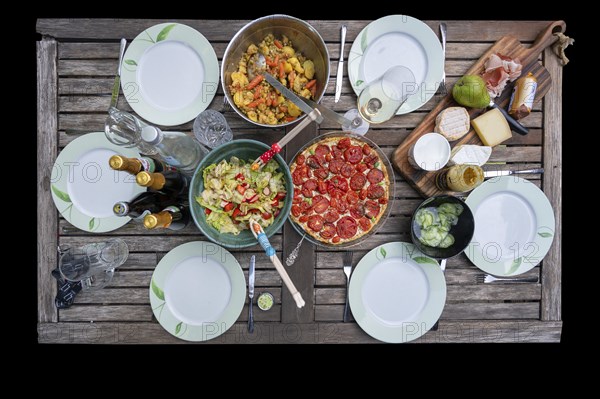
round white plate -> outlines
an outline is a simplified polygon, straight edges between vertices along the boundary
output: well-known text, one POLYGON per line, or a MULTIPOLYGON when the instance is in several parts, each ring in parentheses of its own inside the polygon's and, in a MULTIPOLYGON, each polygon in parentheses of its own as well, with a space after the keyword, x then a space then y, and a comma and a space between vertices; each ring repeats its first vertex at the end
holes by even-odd
POLYGON ((138 35, 129 46, 125 54, 122 67, 121 82, 124 95, 133 109, 146 120, 161 125, 171 126, 185 123, 193 119, 201 112, 206 109, 214 97, 218 86, 219 70, 217 58, 213 48, 204 36, 189 26, 176 23, 164 23, 150 27, 138 35))
POLYGON ((444 307, 446 298, 446 285, 444 276, 437 261, 422 254, 412 243, 392 242, 380 246, 372 250, 363 257, 352 273, 349 291, 349 301, 354 318, 364 331, 373 337, 384 342, 396 343, 412 341, 426 333, 438 320, 444 307))
POLYGON ((227 331, 237 320, 243 308, 246 295, 246 281, 240 265, 230 252, 216 244, 202 241, 183 244, 170 251, 158 264, 153 274, 150 287, 150 301, 155 316, 163 328, 176 337, 190 341, 204 341, 212 339, 227 331))
POLYGON ((419 20, 405 15, 390 15, 371 22, 361 31, 353 43, 348 60, 348 71, 350 82, 357 96, 369 83, 378 78, 388 69, 393 66, 399 65, 407 67, 413 72, 418 89, 415 94, 411 95, 398 111, 398 115, 409 113, 419 108, 431 99, 437 90, 442 79, 444 68, 442 49, 438 37, 426 24, 419 20))
POLYGON ((139 153, 133 149, 118 146, 108 141, 102 132, 86 134, 72 141, 60 152, 54 164, 51 179, 51 189, 54 202, 58 210, 67 221, 82 230, 90 232, 105 232, 115 230, 130 221, 130 217, 118 217, 113 214, 113 205, 119 201, 128 201, 147 189, 136 184, 134 176, 122 171, 115 171, 109 167, 108 159, 113 155, 118 154, 128 157, 140 157, 139 153))
POLYGON ((487 273, 499 276, 514 276, 528 271, 539 263, 549 250, 553 240, 555 225, 554 213, 546 196, 539 188, 529 181, 518 177, 504 176, 488 180, 474 190, 465 201, 473 211, 475 222, 475 232, 471 242, 465 251, 468 258, 479 268, 487 273))

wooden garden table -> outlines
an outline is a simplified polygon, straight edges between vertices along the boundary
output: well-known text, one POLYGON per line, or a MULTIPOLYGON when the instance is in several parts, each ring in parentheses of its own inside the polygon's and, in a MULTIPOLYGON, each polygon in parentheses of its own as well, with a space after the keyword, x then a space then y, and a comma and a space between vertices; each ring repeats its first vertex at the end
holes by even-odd
MULTIPOLYGON (((38 150, 38 341, 44 343, 187 343, 170 335, 156 321, 149 303, 148 286, 156 264, 166 252, 183 243, 205 239, 193 223, 180 232, 147 231, 142 227, 125 227, 106 234, 91 234, 72 228, 57 212, 50 194, 51 169, 58 153, 72 140, 88 132, 102 131, 118 60, 119 40, 123 37, 130 41, 141 31, 164 20, 64 19, 39 19, 36 27, 42 38, 37 45, 38 116, 37 146, 38 150), (79 293, 72 307, 58 311, 54 305, 57 283, 50 273, 57 265, 57 244, 80 245, 116 236, 126 240, 131 252, 128 261, 118 269, 110 286, 96 292, 79 293)), ((448 286, 447 300, 437 331, 431 331, 414 342, 558 342, 561 336, 561 165, 562 66, 549 49, 540 57, 553 79, 552 89, 524 121, 531 131, 527 136, 514 135, 505 147, 494 149, 491 161, 512 163, 515 168, 545 167, 544 175, 527 176, 546 193, 555 211, 556 231, 552 248, 541 264, 525 275, 540 277, 540 283, 491 285, 477 284, 474 279, 480 271, 463 255, 449 260, 446 275, 448 286)), ((233 251, 246 273, 250 254, 257 254, 256 292, 268 291, 275 296, 275 306, 267 312, 255 309, 256 329, 253 335, 247 333, 245 306, 237 323, 227 332, 208 343, 377 343, 354 322, 342 323, 346 281, 342 268, 342 251, 324 249, 305 242, 296 263, 287 270, 306 301, 306 306, 299 311, 272 265, 257 246, 243 251, 233 251)), ((548 22, 482 21, 447 21, 448 35, 446 70, 448 84, 453 84, 490 45, 505 34, 513 34, 524 44, 529 44, 548 22)), ((354 265, 369 250, 383 243, 394 241, 410 242, 409 217, 422 198, 396 173, 396 197, 390 217, 377 234, 354 248, 354 265)), ((331 60, 331 75, 322 103, 342 113, 356 105, 356 96, 345 78, 340 102, 333 103, 341 24, 348 24, 345 60, 355 37, 370 21, 330 21, 310 21, 327 43, 331 60)), ((389 156, 439 99, 435 97, 421 109, 372 128, 367 135, 389 156)), ((180 20, 203 34, 212 44, 220 60, 229 41, 248 21, 180 20)), ((236 138, 251 138, 270 144, 286 132, 283 128, 256 128, 230 111, 225 113, 236 138)), ((283 260, 301 238, 287 222, 271 241, 283 260)), ((313 124, 283 150, 288 161, 303 143, 319 133, 341 129, 334 123, 326 121, 320 127, 313 124)), ((220 88, 209 108, 223 110, 223 94, 220 88)), ((131 111, 125 98, 120 98, 119 108, 131 111)), ((173 129, 191 132, 191 122, 173 129)), ((424 21, 437 32, 438 21, 424 21)))

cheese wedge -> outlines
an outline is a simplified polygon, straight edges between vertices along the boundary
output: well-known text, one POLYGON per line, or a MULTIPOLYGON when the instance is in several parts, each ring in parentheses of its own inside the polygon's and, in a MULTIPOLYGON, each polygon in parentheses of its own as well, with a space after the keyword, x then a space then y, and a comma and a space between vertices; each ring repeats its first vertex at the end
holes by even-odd
POLYGON ((492 152, 492 148, 488 146, 470 145, 459 145, 454 148, 451 153, 450 165, 459 164, 468 164, 480 166, 484 165, 488 161, 490 157, 492 152))
POLYGON ((436 125, 434 131, 443 135, 449 141, 455 141, 467 134, 470 129, 469 123, 470 119, 469 115, 465 108, 461 107, 450 107, 445 109, 436 116, 436 125))
POLYGON ((512 132, 506 119, 498 109, 494 108, 471 121, 473 127, 484 144, 491 147, 495 146, 511 138, 512 136, 512 132))

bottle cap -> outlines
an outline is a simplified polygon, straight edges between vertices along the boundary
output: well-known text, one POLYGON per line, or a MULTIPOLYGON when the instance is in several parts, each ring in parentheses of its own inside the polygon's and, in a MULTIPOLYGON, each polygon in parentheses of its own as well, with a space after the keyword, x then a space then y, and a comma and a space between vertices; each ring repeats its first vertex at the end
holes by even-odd
POLYGON ((142 140, 152 145, 157 144, 161 141, 160 140, 161 133, 159 129, 155 127, 151 126, 146 126, 142 129, 141 136, 142 140))
POLYGON ((127 202, 121 201, 122 202, 117 202, 113 207, 113 211, 115 215, 120 216, 124 216, 128 214, 129 210, 129 205, 127 202))
POLYGON ((150 173, 143 171, 145 172, 141 172, 136 175, 136 182, 141 186, 148 187, 152 185, 153 179, 152 175, 150 173))
POLYGON ((143 223, 145 228, 150 229, 154 229, 158 224, 159 220, 157 216, 153 214, 149 214, 144 217, 143 223))
POLYGON ((109 166, 113 169, 118 170, 122 168, 125 163, 125 158, 119 155, 114 155, 110 157, 109 162, 109 166))

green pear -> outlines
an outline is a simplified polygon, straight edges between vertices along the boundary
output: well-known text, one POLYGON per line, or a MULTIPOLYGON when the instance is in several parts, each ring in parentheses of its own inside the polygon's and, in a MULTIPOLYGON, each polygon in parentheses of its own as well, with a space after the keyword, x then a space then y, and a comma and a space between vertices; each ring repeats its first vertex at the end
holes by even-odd
POLYGON ((480 76, 474 75, 466 75, 461 77, 454 86, 452 92, 455 101, 464 106, 474 108, 483 108, 488 106, 490 102, 490 96, 486 88, 486 85, 484 81, 480 76))

